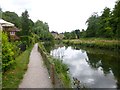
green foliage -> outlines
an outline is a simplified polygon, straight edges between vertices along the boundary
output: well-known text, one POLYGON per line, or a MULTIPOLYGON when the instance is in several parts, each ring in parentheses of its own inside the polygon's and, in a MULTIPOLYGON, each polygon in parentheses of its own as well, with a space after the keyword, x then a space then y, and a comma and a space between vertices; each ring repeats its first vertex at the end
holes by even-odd
MULTIPOLYGON (((31 30, 34 25, 34 23, 30 18, 29 20, 29 15, 27 10, 25 10, 22 14, 21 18, 20 16, 21 24, 21 29, 23 29, 19 32, 17 34, 24 37, 29 37, 30 36, 32 32, 31 31, 33 30, 31 30)), ((24 41, 28 42, 30 41, 26 41, 26 39, 24 41)), ((28 40, 28 39, 27 38, 27 40, 28 40)))
POLYGON ((120 50, 120 42, 117 40, 110 40, 98 38, 83 38, 85 39, 81 39, 77 40, 79 39, 71 40, 63 40, 64 43, 68 45, 75 45, 89 47, 98 48, 102 49, 115 50, 120 50))
POLYGON ((53 41, 54 39, 52 35, 49 31, 49 27, 47 23, 43 23, 42 21, 38 20, 37 23, 36 21, 32 30, 33 33, 39 36, 39 39, 45 41, 53 41))
POLYGON ((71 83, 70 78, 67 72, 68 66, 65 64, 60 61, 62 60, 57 59, 53 59, 53 62, 55 66, 55 69, 57 73, 62 80, 63 82, 65 87, 69 88, 70 86, 70 81, 71 83))
POLYGON ((2 66, 3 72, 4 72, 10 68, 10 67, 14 62, 14 57, 15 53, 12 51, 14 50, 13 46, 9 41, 8 43, 8 38, 6 33, 2 32, 2 66))
POLYGON ((95 12, 87 21, 88 26, 86 32, 86 37, 96 37, 109 38, 113 38, 117 37, 115 38, 120 38, 120 1, 118 0, 116 3, 115 7, 112 12, 111 10, 110 12, 110 9, 106 7, 103 11, 102 15, 100 16, 98 16, 95 12))
POLYGON ((0 30, 0 90, 2 87, 2 44, 1 46, 2 40, 2 30, 0 30))
POLYGON ((64 35, 65 36, 64 39, 76 39, 88 37, 88 38, 92 37, 107 38, 118 38, 116 39, 120 38, 120 0, 117 0, 116 4, 112 12, 110 9, 110 8, 105 7, 103 11, 102 10, 102 14, 100 17, 96 12, 91 15, 86 22, 87 24, 87 29, 85 30, 80 30, 82 31, 76 30, 75 30, 71 32, 65 32, 64 35))
POLYGON ((22 35, 29 35, 30 31, 29 33, 30 28, 30 24, 28 11, 26 9, 25 12, 22 13, 21 21, 22 27, 22 35))
POLYGON ((71 34, 69 32, 65 32, 64 35, 65 36, 64 39, 71 39, 71 34))
POLYGON ((81 30, 77 29, 76 28, 75 33, 77 37, 78 40, 80 37, 80 31, 81 30))
POLYGON ((116 4, 113 11, 112 21, 112 25, 114 34, 117 38, 120 38, 120 0, 117 0, 116 4))
POLYGON ((94 13, 86 22, 88 25, 86 32, 86 37, 95 37, 96 36, 96 32, 99 28, 99 17, 97 13, 94 13))
POLYGON ((11 89, 15 88, 19 88, 18 87, 21 81, 22 80, 25 73, 26 72, 29 60, 29 57, 32 47, 31 47, 28 49, 20 55, 15 59, 15 62, 14 67, 16 67, 11 69, 7 71, 6 71, 2 77, 3 81, 2 82, 2 87, 3 89, 8 88, 13 88, 11 89))
POLYGON ((21 42, 20 41, 10 42, 8 41, 8 37, 6 33, 2 32, 2 66, 3 72, 4 72, 10 69, 10 67, 14 66, 15 58, 20 55, 20 50, 18 46, 21 42))
POLYGON ((65 36, 64 39, 75 39, 80 37, 80 31, 78 30, 74 30, 70 32, 65 32, 64 35, 65 36))
POLYGON ((2 17, 3 19, 10 22, 15 24, 15 26, 18 26, 16 27, 21 28, 21 21, 19 16, 14 12, 6 11, 7 12, 3 12, 2 17))
POLYGON ((111 12, 109 8, 105 8, 102 15, 101 16, 101 22, 100 20, 101 26, 100 31, 103 33, 99 33, 99 36, 104 37, 111 38, 113 34, 113 33, 111 25, 111 12))

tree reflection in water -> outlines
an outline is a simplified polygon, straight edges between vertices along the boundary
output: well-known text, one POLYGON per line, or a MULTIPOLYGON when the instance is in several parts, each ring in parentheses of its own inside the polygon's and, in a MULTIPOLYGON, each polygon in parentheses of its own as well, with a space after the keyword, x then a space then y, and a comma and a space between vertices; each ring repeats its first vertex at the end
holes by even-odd
POLYGON ((81 81, 87 84, 88 84, 88 86, 96 88, 103 87, 113 88, 115 87, 120 88, 120 72, 119 74, 120 68, 118 64, 120 63, 120 57, 117 52, 115 52, 103 50, 92 48, 83 48, 75 46, 73 48, 69 46, 67 47, 63 46, 65 47, 60 47, 57 49, 51 51, 51 53, 55 53, 52 55, 56 57, 56 55, 60 57, 60 56, 64 56, 62 58, 64 63, 68 64, 70 71, 72 75, 72 77, 76 77, 77 78, 81 81), (115 85, 116 82, 116 87, 115 85))

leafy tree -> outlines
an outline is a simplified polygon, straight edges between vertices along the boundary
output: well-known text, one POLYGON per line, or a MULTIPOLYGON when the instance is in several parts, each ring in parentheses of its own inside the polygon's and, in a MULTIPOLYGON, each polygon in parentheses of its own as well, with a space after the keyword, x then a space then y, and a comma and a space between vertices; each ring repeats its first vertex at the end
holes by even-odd
POLYGON ((21 28, 21 21, 18 15, 14 12, 7 11, 2 13, 2 18, 7 21, 15 24, 16 27, 21 28))
POLYGON ((64 35, 65 37, 63 38, 67 39, 71 39, 71 33, 69 32, 65 32, 64 35))
POLYGON ((99 28, 99 17, 97 13, 94 13, 86 22, 88 26, 86 32, 86 37, 95 37, 96 36, 96 32, 99 28))
POLYGON ((30 33, 29 32, 30 28, 30 24, 29 15, 27 10, 26 9, 24 13, 23 11, 21 18, 22 30, 22 35, 29 35, 30 33))
POLYGON ((49 31, 49 27, 47 23, 45 22, 44 24, 42 21, 38 20, 39 21, 36 21, 32 30, 33 33, 37 35, 38 35, 40 40, 43 40, 50 41, 48 40, 52 41, 54 39, 52 35, 49 31))
POLYGON ((0 18, 2 18, 2 11, 3 13, 1 6, 0 8, 0 18))
POLYGON ((76 28, 75 33, 77 37, 78 40, 80 37, 80 31, 81 30, 77 29, 76 28))
POLYGON ((112 22, 113 31, 114 35, 118 38, 120 38, 120 0, 117 0, 116 4, 113 11, 112 22))
POLYGON ((111 13, 110 9, 106 7, 104 10, 102 15, 101 16, 100 22, 101 26, 101 27, 99 31, 99 35, 102 37, 112 37, 113 33, 111 25, 111 13))
POLYGON ((34 25, 34 23, 30 18, 29 20, 29 24, 30 32, 33 27, 34 25))
POLYGON ((86 32, 83 28, 82 31, 80 33, 80 37, 82 38, 86 37, 86 32))

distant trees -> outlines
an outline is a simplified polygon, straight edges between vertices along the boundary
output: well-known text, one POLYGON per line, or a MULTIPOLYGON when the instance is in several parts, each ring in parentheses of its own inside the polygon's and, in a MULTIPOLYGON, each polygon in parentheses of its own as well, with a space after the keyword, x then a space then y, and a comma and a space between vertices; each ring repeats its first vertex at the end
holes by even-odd
POLYGON ((120 38, 120 0, 118 0, 116 3, 116 4, 112 12, 110 9, 110 8, 105 7, 103 11, 101 16, 100 16, 96 13, 94 13, 90 16, 86 22, 87 24, 87 29, 85 30, 75 30, 71 32, 65 32, 64 35, 65 35, 65 39, 78 39, 82 37, 93 37, 108 38, 120 38))
POLYGON ((114 35, 118 38, 120 38, 120 0, 118 0, 116 3, 116 4, 112 13, 112 27, 114 35))
POLYGON ((115 7, 112 12, 111 10, 110 12, 110 9, 106 7, 103 11, 102 15, 100 16, 99 16, 95 13, 86 21, 88 26, 86 32, 86 36, 84 37, 96 37, 111 38, 120 38, 120 0, 118 0, 116 3, 115 7))
POLYGON ((99 20, 100 22, 99 17, 97 13, 94 13, 86 22, 88 25, 86 32, 86 37, 95 37, 96 35, 96 33, 99 28, 99 20))
POLYGON ((39 39, 44 40, 52 40, 54 39, 50 32, 49 31, 49 27, 48 23, 45 22, 44 24, 43 21, 38 20, 38 21, 34 23, 30 18, 29 20, 29 14, 27 10, 25 10, 20 17, 14 12, 10 12, 10 11, 3 12, 3 14, 2 18, 5 20, 15 24, 15 26, 16 26, 20 29, 22 30, 19 32, 17 32, 17 35, 22 36, 21 39, 25 41, 29 42, 28 39, 29 41, 28 37, 32 37, 37 35, 37 37, 38 35, 39 39), (36 34, 36 35, 32 35, 35 34, 36 34))
POLYGON ((79 39, 80 37, 80 30, 78 29, 75 30, 76 38, 79 39))
POLYGON ((86 22, 87 24, 87 29, 85 30, 75 30, 71 32, 66 32, 64 33, 65 37, 65 39, 78 39, 82 37, 93 37, 108 38, 120 38, 120 0, 118 0, 116 3, 115 7, 114 8, 112 12, 110 9, 110 8, 105 7, 100 17, 96 12, 91 15, 87 20, 86 22))
POLYGON ((49 40, 47 41, 52 40, 53 40, 53 36, 52 35, 49 31, 49 27, 47 23, 45 22, 44 24, 42 21, 38 20, 39 21, 36 21, 33 28, 32 27, 32 31, 33 33, 38 35, 40 40, 49 40))
POLYGON ((100 37, 109 38, 113 37, 112 26, 111 25, 111 21, 112 17, 111 19, 111 13, 110 9, 106 7, 103 12, 101 16, 97 16, 99 15, 96 13, 93 14, 86 22, 88 25, 86 32, 86 37, 100 37))

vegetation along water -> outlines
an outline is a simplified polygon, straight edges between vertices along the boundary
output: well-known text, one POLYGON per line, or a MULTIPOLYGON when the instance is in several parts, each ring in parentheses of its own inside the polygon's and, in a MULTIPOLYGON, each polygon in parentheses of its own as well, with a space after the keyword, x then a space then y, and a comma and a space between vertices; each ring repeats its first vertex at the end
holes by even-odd
MULTIPOLYGON (((45 64, 50 76, 50 78, 55 88, 69 88, 73 87, 82 88, 120 88, 120 68, 118 64, 120 63, 120 54, 119 56, 120 50, 120 0, 116 0, 115 6, 112 10, 106 6, 99 16, 96 12, 91 15, 86 21, 87 27, 86 29, 75 29, 69 32, 66 28, 66 31, 61 33, 55 32, 57 29, 53 31, 49 31, 49 24, 46 22, 41 20, 37 20, 34 22, 30 19, 28 11, 26 10, 19 16, 17 13, 9 11, 2 11, 2 8, 0 8, 0 66, 1 64, 0 71, 0 85, 3 88, 18 88, 21 80, 22 80, 27 68, 29 61, 29 56, 32 48, 35 43, 39 43, 38 49, 41 54, 45 64)), ((64 28, 66 27, 61 27, 64 28)))
POLYGON ((76 78, 80 81, 80 85, 81 87, 84 86, 88 88, 119 88, 120 86, 120 72, 119 74, 120 69, 118 64, 120 63, 120 57, 117 52, 110 51, 98 49, 90 48, 83 48, 75 46, 64 46, 51 50, 51 55, 58 59, 62 60, 62 62, 68 65, 70 74, 71 75, 71 79, 76 78))

